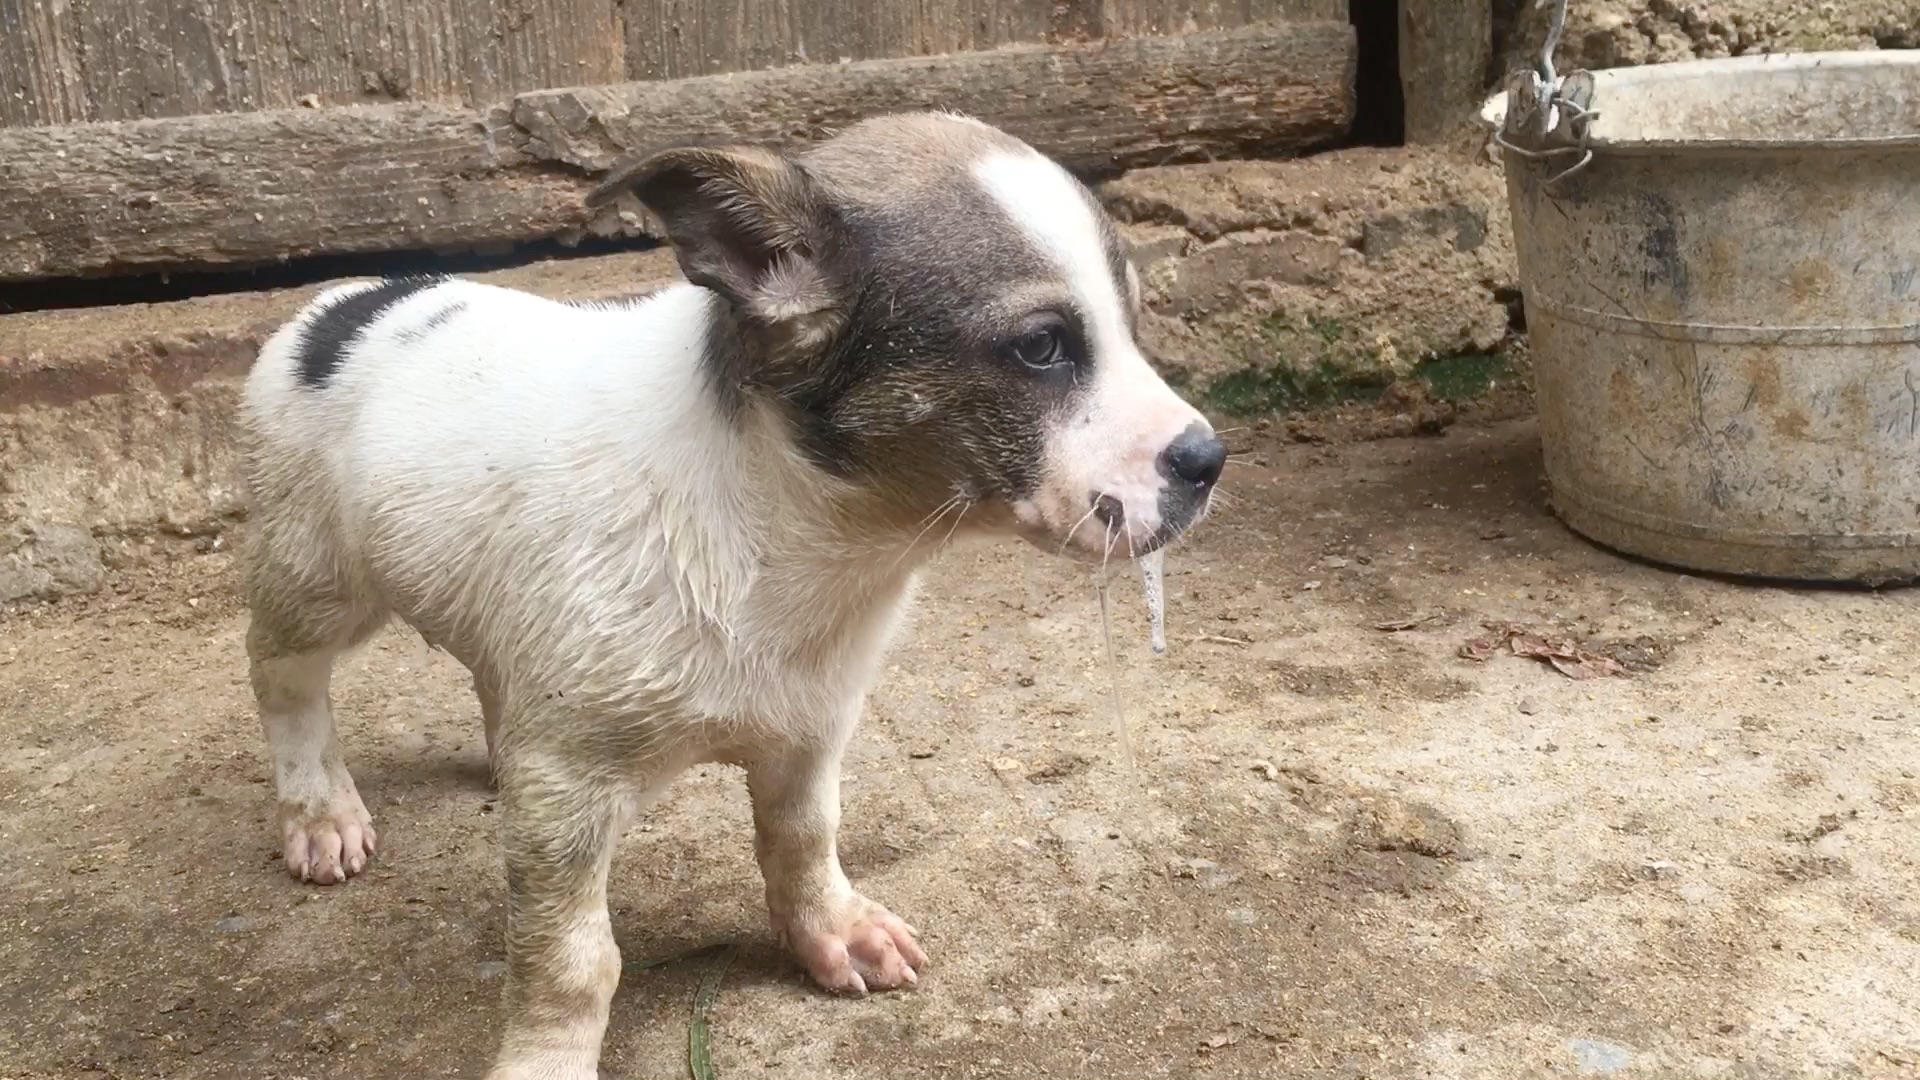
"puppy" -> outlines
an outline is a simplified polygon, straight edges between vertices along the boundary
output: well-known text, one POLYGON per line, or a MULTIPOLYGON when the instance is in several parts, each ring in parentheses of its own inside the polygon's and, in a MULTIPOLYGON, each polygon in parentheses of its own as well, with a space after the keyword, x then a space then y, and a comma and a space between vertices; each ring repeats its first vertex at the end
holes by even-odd
POLYGON ((957 533, 1012 533, 1093 559, 1150 552, 1203 516, 1226 455, 1209 425, 1153 372, 1134 342, 1139 286, 1119 238, 1090 193, 1050 160, 993 127, 955 115, 913 114, 871 119, 793 156, 750 147, 666 150, 616 174, 594 197, 634 196, 665 228, 687 281, 632 303, 575 306, 475 283, 428 277, 341 286, 323 294, 269 339, 247 381, 243 408, 253 517, 249 575, 251 677, 273 763, 286 868, 295 878, 327 885, 363 872, 376 850, 376 832, 343 759, 328 701, 332 662, 394 616, 471 669, 498 791, 508 888, 506 1011, 493 1080, 592 1079, 621 965, 609 921, 606 884, 615 842, 649 799, 692 763, 725 762, 745 768, 772 927, 820 987, 854 993, 913 985, 928 962, 912 928, 850 884, 836 856, 839 760, 923 562, 957 533))

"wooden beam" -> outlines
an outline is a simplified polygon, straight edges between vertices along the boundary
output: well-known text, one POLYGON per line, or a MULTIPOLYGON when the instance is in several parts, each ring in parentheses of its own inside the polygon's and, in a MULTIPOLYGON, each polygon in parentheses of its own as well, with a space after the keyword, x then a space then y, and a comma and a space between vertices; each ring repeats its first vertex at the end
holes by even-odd
POLYGON ((1410 144, 1445 143, 1467 130, 1485 99, 1492 47, 1492 4, 1486 0, 1461 4, 1460 0, 1400 0, 1399 17, 1400 78, 1403 96, 1405 141, 1410 144))
POLYGON ((578 85, 627 79, 622 16, 616 0, 544 0, 507 5, 485 0, 195 0, 113 0, 55 3, 40 0, 0 0, 0 127, 22 127, 72 122, 131 120, 323 105, 411 102, 485 105, 517 92, 558 85, 578 85))
POLYGON ((942 0, 938 3, 904 3, 899 0, 838 0, 795 3, 791 0, 622 0, 620 7, 626 33, 629 80, 661 79, 854 60, 961 53, 1020 44, 1166 35, 1212 31, 1266 21, 1347 21, 1347 0, 942 0))
POLYGON ((268 112, 0 131, 0 281, 180 268, 258 265, 315 254, 468 247, 554 235, 580 222, 578 178, 527 165, 523 157, 489 144, 479 114, 458 107, 405 105, 268 112))
POLYGON ((1257 26, 1181 37, 1011 48, 933 58, 891 59, 527 94, 484 114, 451 106, 407 105, 286 111, 0 131, 0 281, 150 270, 255 265, 311 255, 471 248, 593 232, 644 232, 645 222, 608 216, 590 222, 578 199, 593 177, 630 153, 688 139, 807 140, 872 113, 936 106, 966 112, 1003 126, 1072 167, 1091 174, 1160 163, 1291 153, 1340 138, 1353 119, 1353 31, 1341 22, 1257 26))
POLYGON ((1016 46, 981 52, 787 68, 691 79, 524 93, 511 104, 511 123, 529 138, 522 147, 530 156, 596 172, 625 156, 684 139, 721 137, 802 142, 875 113, 940 107, 972 114, 1006 129, 1076 170, 1097 173, 1164 163, 1294 153, 1344 136, 1354 117, 1355 40, 1349 24, 1323 21, 1269 24, 1184 36, 1102 40, 1082 45, 1016 46))

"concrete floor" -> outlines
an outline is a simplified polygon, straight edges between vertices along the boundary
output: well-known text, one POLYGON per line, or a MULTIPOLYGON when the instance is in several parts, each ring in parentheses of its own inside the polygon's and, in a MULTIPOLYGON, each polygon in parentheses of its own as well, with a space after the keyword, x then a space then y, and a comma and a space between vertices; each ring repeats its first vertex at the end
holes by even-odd
MULTIPOLYGON (((1585 545, 1546 515, 1532 424, 1519 420, 1423 438, 1307 445, 1256 432, 1227 482, 1234 502, 1170 559, 1169 656, 1148 654, 1136 586, 1118 586, 1117 646, 1138 777, 1119 762, 1094 596, 1082 569, 1012 544, 955 550, 936 564, 917 623, 877 691, 848 770, 843 848, 851 875, 924 932, 936 962, 919 991, 848 1002, 813 993, 769 944, 739 775, 717 768, 689 775, 626 841, 614 873, 614 927, 629 960, 671 957, 709 940, 741 943, 710 1015, 720 1077, 1508 1077, 1586 1073, 1703 1077, 1911 1076, 1920 1065, 1920 712, 1912 703, 1920 594, 1754 588, 1651 569, 1585 545), (1535 659, 1457 655, 1488 621, 1519 621, 1576 639, 1627 664, 1628 675, 1576 682, 1535 659)), ((232 560, 221 550, 133 561, 98 598, 4 617, 0 632, 0 1078, 478 1076, 491 1052, 501 956, 501 882, 477 716, 463 672, 415 640, 392 632, 347 665, 335 684, 350 758, 382 831, 383 857, 368 877, 334 890, 297 886, 276 863, 266 767, 246 685, 232 560)), ((690 1005, 708 959, 631 972, 615 1002, 604 1077, 685 1076, 690 1005)))

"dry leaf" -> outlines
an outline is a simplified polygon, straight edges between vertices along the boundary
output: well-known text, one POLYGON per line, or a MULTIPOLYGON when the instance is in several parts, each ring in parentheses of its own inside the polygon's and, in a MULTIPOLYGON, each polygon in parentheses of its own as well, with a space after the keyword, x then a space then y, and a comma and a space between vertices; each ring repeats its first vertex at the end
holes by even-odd
POLYGON ((1460 648, 1460 655, 1471 660, 1484 661, 1493 655, 1503 642, 1513 655, 1542 660, 1567 677, 1578 680, 1627 675, 1627 669, 1612 658, 1563 640, 1548 637, 1517 624, 1509 623, 1483 623, 1496 637, 1472 639, 1460 648))

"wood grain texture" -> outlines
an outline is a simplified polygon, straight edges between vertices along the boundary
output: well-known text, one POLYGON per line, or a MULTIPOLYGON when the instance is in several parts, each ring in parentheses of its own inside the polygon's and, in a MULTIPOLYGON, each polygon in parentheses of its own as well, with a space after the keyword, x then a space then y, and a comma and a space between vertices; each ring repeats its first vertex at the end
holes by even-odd
POLYGON ((1264 21, 1346 21, 1345 0, 905 0, 627 0, 624 7, 629 79, 644 80, 770 69, 784 66, 981 51, 1013 44, 1063 43, 1105 37, 1157 36, 1241 27, 1264 21))
POLYGON ((73 122, 87 118, 88 98, 78 50, 78 20, 72 4, 47 0, 0 0, 0 127, 73 122))
POLYGON ((1403 94, 1405 140, 1412 145, 1447 142, 1468 129, 1484 100, 1492 46, 1492 4, 1482 0, 1399 0, 1400 75, 1403 94))
POLYGON ((1292 152, 1340 138, 1352 121, 1355 42, 1344 22, 1269 25, 1168 39, 1119 40, 1078 46, 1027 46, 929 59, 896 59, 525 94, 485 114, 455 106, 401 105, 270 112, 0 131, 0 280, 263 263, 315 254, 468 248, 580 233, 646 232, 645 221, 611 212, 590 221, 579 200, 592 178, 630 153, 688 139, 807 140, 875 112, 948 107, 994 122, 1083 173, 1101 174, 1133 166, 1292 152))
POLYGON ((1268 21, 1347 21, 1347 0, 1103 0, 1100 34, 1115 36, 1171 35, 1237 27, 1268 21))
POLYGON ((525 90, 767 69, 802 64, 978 51, 1010 45, 1173 34, 1239 27, 1263 21, 1342 21, 1345 0, 0 0, 0 128, 397 101, 454 102, 480 107, 525 90))
POLYGON ((624 156, 685 139, 722 137, 756 141, 804 141, 873 113, 943 107, 987 118, 1080 171, 1098 173, 1151 164, 1295 152, 1341 137, 1353 120, 1355 43, 1351 27, 1342 21, 1267 24, 1167 38, 1113 39, 1076 45, 1024 46, 938 57, 875 60, 519 95, 511 107, 512 126, 528 135, 527 154, 596 172, 624 156))
POLYGON ((452 248, 552 236, 579 222, 579 183, 490 143, 478 114, 457 106, 396 105, 274 112, 0 131, 0 281, 169 268, 253 265, 323 253, 452 248))
POLYGON ((12 127, 396 101, 453 102, 480 107, 528 89, 609 82, 625 78, 625 43, 615 0, 125 0, 0 0, 1 124, 12 127))

